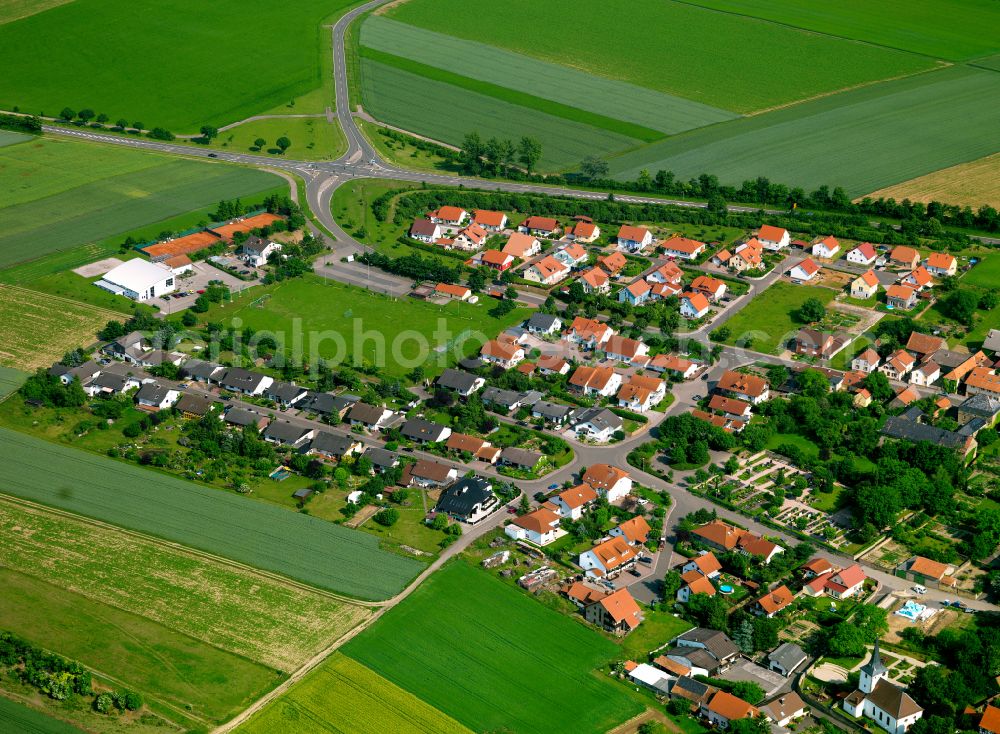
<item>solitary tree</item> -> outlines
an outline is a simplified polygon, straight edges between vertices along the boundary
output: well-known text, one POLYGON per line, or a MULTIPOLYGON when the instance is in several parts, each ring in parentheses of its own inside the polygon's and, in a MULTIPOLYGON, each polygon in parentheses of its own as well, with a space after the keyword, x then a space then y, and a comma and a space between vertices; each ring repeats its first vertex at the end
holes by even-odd
POLYGON ((825 307, 822 301, 815 297, 811 297, 806 299, 798 309, 797 315, 800 320, 807 323, 812 323, 821 320, 825 314, 825 307))
POLYGON ((76 117, 76 113, 73 109, 68 107, 64 107, 60 114, 60 119, 67 121, 69 121, 76 117))
POLYGON ((527 136, 521 138, 518 148, 518 159, 529 173, 532 172, 542 156, 542 145, 537 139, 527 136))
POLYGON ((280 150, 283 154, 292 144, 288 137, 282 136, 277 139, 275 144, 280 150))
POLYGON ((205 140, 209 141, 217 137, 219 132, 217 128, 209 125, 205 125, 200 128, 201 135, 205 140))
POLYGON ((266 144, 266 140, 259 137, 254 140, 254 147, 258 150, 262 150, 266 144))
POLYGON ((144 123, 141 121, 137 121, 133 123, 132 127, 137 130, 141 130, 140 131, 145 129, 144 123))

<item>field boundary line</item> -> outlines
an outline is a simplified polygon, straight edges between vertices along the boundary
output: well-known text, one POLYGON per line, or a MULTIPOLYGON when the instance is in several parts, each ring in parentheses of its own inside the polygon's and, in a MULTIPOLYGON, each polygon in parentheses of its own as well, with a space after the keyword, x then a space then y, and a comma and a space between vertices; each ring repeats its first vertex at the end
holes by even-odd
POLYGON ((378 609, 389 605, 392 600, 377 602, 360 600, 306 584, 276 573, 254 567, 237 561, 133 530, 75 513, 25 499, 4 492, 0 488, 0 502, 27 507, 43 513, 48 513, 98 527, 105 530, 125 534, 164 547, 245 571, 251 572, 293 588, 315 593, 343 603, 361 607, 378 609))
POLYGON ((64 304, 77 306, 89 309, 100 314, 112 315, 116 317, 122 317, 131 318, 130 314, 126 312, 120 312, 61 296, 48 294, 18 285, 6 283, 0 283, 0 290, 7 289, 35 296, 64 304))

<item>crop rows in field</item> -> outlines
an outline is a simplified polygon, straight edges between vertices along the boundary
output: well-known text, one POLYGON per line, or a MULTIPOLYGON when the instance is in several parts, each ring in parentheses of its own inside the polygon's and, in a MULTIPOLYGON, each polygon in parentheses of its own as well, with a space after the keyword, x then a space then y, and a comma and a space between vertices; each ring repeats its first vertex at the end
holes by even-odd
POLYGON ((23 734, 79 734, 80 730, 62 721, 55 719, 25 705, 0 695, 0 731, 11 732, 19 732, 23 734))
POLYGON ((60 514, 34 509, 9 501, 0 501, 0 533, 6 540, 0 547, 0 566, 6 566, 115 607, 138 614, 210 644, 280 670, 291 671, 370 615, 365 608, 240 568, 60 514))
POLYGON ((893 198, 899 201, 906 199, 924 203, 935 201, 970 207, 977 209, 984 204, 1000 209, 1000 153, 937 171, 875 191, 870 194, 873 198, 893 198))
POLYGON ((422 586, 341 649, 346 654, 477 732, 505 727, 518 732, 604 732, 641 711, 642 707, 598 672, 616 655, 617 647, 604 637, 513 589, 487 573, 458 561, 431 576, 422 586), (554 706, 553 701, 573 701, 571 706, 554 706))
POLYGON ((27 373, 11 368, 0 366, 0 399, 18 389, 27 377, 27 373))
POLYGON ((671 134, 733 118, 731 112, 613 79, 595 76, 570 67, 539 60, 482 43, 463 39, 391 20, 382 15, 372 15, 361 26, 360 41, 362 46, 530 95, 543 100, 551 100, 571 108, 575 108, 616 120, 621 120, 656 131, 671 134))
POLYGON ((38 367, 50 366, 70 350, 93 343, 97 333, 112 316, 109 312, 83 304, 61 300, 52 300, 42 294, 16 287, 0 285, 0 365, 31 371, 38 367))
POLYGON ((674 171, 681 179, 709 172, 730 185, 758 176, 809 189, 825 184, 842 186, 853 197, 945 167, 991 154, 996 150, 995 130, 1000 129, 1000 106, 983 103, 1000 95, 1000 74, 966 67, 955 67, 856 90, 755 117, 746 118, 687 133, 611 160, 611 174, 624 179, 634 179, 641 169, 674 171))
POLYGON ((465 0, 411 0, 386 10, 388 17, 401 22, 514 51, 518 53, 740 113, 756 111, 869 82, 915 72, 935 65, 933 60, 913 54, 812 33, 748 17, 722 13, 671 0, 581 0, 549 4, 535 0, 487 0, 470 4, 465 0))
POLYGON ((3 492, 162 538, 283 575, 322 588, 366 599, 386 599, 399 591, 423 567, 418 561, 379 550, 377 538, 314 518, 216 489, 211 489, 139 467, 62 446, 5 429, 0 429, 0 462, 4 467, 3 492))
POLYGON ((532 136, 542 143, 543 153, 540 167, 548 170, 572 167, 589 155, 603 155, 633 147, 640 141, 615 133, 550 115, 403 71, 388 65, 361 58, 362 93, 365 109, 379 120, 454 145, 460 145, 465 134, 476 131, 485 139, 495 137, 517 140, 523 136, 532 136))
POLYGON ((238 729, 242 734, 338 734, 345 731, 354 734, 381 734, 386 731, 395 734, 472 734, 467 728, 350 658, 337 653, 291 689, 238 729))

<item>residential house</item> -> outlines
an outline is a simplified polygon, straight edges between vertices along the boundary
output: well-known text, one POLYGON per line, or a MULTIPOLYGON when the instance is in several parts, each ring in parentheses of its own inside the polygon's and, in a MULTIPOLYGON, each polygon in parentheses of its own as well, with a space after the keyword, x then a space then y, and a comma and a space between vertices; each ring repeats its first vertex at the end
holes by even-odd
POLYGON ((869 347, 853 359, 851 365, 852 370, 861 372, 870 373, 876 370, 881 362, 881 358, 873 348, 869 347))
POLYGON ((515 257, 505 252, 498 250, 488 249, 483 252, 480 257, 480 264, 486 267, 502 272, 511 268, 515 261, 515 257))
POLYGON ((645 518, 640 515, 632 518, 621 523, 610 531, 609 535, 613 537, 623 537, 630 545, 639 546, 644 545, 649 539, 650 534, 652 530, 645 518))
POLYGON ((409 231, 409 236, 414 239, 431 244, 442 238, 443 233, 440 225, 433 222, 427 219, 415 219, 413 222, 409 231))
POLYGON ((672 641, 675 646, 668 655, 672 657, 680 657, 692 650, 700 650, 706 652, 712 659, 712 664, 706 668, 709 676, 726 669, 739 658, 740 650, 724 632, 700 627, 696 627, 684 632, 672 641))
POLYGON ((965 385, 966 394, 972 396, 979 394, 984 394, 994 396, 1000 396, 1000 375, 997 375, 995 370, 985 367, 976 367, 966 376, 965 385))
POLYGON ((587 250, 581 245, 574 242, 563 246, 556 250, 553 254, 554 257, 568 267, 572 268, 580 266, 586 263, 589 257, 587 250))
POLYGON ((192 359, 185 362, 180 370, 180 375, 188 379, 201 383, 211 383, 213 380, 217 382, 216 378, 224 372, 225 368, 220 365, 213 363, 195 359, 192 359))
POLYGON ((936 277, 947 277, 954 276, 957 271, 957 259, 952 255, 945 253, 931 253, 925 261, 924 266, 929 273, 936 277))
POLYGON ((527 234, 517 233, 513 233, 509 238, 507 242, 502 249, 503 252, 521 260, 526 260, 538 254, 541 250, 541 242, 536 238, 527 234))
POLYGON ((957 406, 957 419, 960 425, 965 425, 978 418, 983 421, 986 427, 993 427, 1000 417, 1000 400, 987 393, 980 392, 974 394, 957 406))
POLYGON ((328 460, 340 460, 346 457, 360 454, 363 450, 363 444, 354 437, 348 434, 325 431, 318 431, 312 439, 307 453, 328 460))
POLYGON ((704 251, 708 247, 705 243, 682 237, 674 237, 663 243, 664 252, 667 256, 681 259, 692 260, 697 259, 704 251))
POLYGON ((690 666, 679 663, 664 655, 654 659, 653 664, 673 672, 673 674, 679 676, 672 686, 670 692, 670 699, 686 702, 692 712, 700 711, 702 705, 706 703, 719 689, 690 677, 692 671, 690 666))
POLYGON ((415 417, 407 420, 403 425, 401 429, 402 436, 420 443, 439 443, 446 440, 451 434, 453 430, 449 427, 420 417, 415 417))
POLYGON ((904 348, 916 356, 928 358, 943 349, 947 347, 946 340, 940 337, 924 334, 914 330, 910 335, 904 348))
POLYGON ((848 252, 846 256, 846 260, 851 263, 869 266, 874 263, 878 256, 876 249, 871 243, 865 242, 859 244, 848 252))
POLYGON ((712 396, 708 406, 711 411, 721 414, 730 419, 736 419, 744 422, 748 422, 752 415, 752 408, 751 404, 741 400, 717 394, 712 396))
POLYGON ((427 218, 432 222, 452 227, 461 227, 469 217, 468 212, 458 207, 452 206, 443 206, 438 209, 428 213, 427 218))
POLYGON ((715 596, 717 592, 715 587, 709 578, 696 570, 692 570, 681 573, 681 583, 676 594, 676 599, 679 603, 686 604, 690 601, 691 596, 698 594, 702 594, 708 596, 715 596))
POLYGON ((905 246, 898 246, 889 252, 888 263, 895 268, 905 268, 911 271, 917 267, 920 261, 920 256, 918 251, 912 248, 905 246))
POLYGON ((335 395, 328 393, 318 393, 310 391, 306 398, 301 401, 300 405, 302 410, 324 416, 339 423, 354 405, 362 400, 359 396, 346 393, 335 395))
POLYGON ((538 419, 544 420, 546 424, 558 427, 564 425, 568 420, 573 409, 568 406, 546 401, 538 401, 532 408, 532 417, 538 419))
POLYGON ((593 267, 584 272, 580 275, 579 280, 583 288, 585 293, 591 294, 595 293, 602 294, 607 294, 610 290, 610 282, 608 274, 601 268, 597 267, 593 267))
POLYGON ((685 562, 681 567, 681 572, 686 573, 691 571, 695 571, 704 576, 711 579, 716 578, 721 574, 722 567, 721 564, 712 552, 704 551, 685 562))
POLYGON ((833 334, 821 332, 812 328, 803 328, 798 333, 795 339, 795 352, 800 355, 825 359, 832 357, 843 344, 843 340, 836 339, 833 334))
POLYGON ((139 408, 150 410, 159 410, 171 407, 177 402, 180 396, 180 391, 154 381, 142 383, 134 397, 139 408))
POLYGON ((916 385, 923 386, 930 386, 940 378, 941 374, 940 367, 933 361, 929 359, 922 363, 911 372, 909 382, 916 385))
POLYGON ((441 282, 435 286, 435 292, 438 296, 442 296, 449 299, 463 301, 467 300, 471 297, 472 293, 471 289, 465 286, 446 283, 441 282))
POLYGON ((562 588, 561 590, 564 595, 579 608, 582 609, 591 603, 600 599, 606 596, 607 592, 586 581, 576 581, 569 585, 562 588))
POLYGON ((530 216, 519 225, 518 230, 520 233, 551 238, 557 233, 559 229, 558 222, 553 218, 537 216, 530 216))
POLYGON ((370 431, 383 430, 394 415, 392 411, 383 406, 375 406, 362 402, 358 402, 347 412, 347 418, 353 428, 359 426, 370 431))
POLYGON ((588 605, 584 610, 584 614, 587 621, 607 631, 620 636, 627 634, 638 626, 643 620, 643 615, 639 606, 626 588, 622 588, 588 605))
POLYGON ((652 283, 680 285, 683 277, 683 271, 676 263, 668 261, 647 275, 647 280, 652 283))
POLYGON ((436 384, 440 388, 451 390, 464 397, 468 397, 482 388, 485 384, 485 379, 476 375, 460 370, 450 368, 446 368, 437 380, 436 384))
POLYGON ((493 387, 488 387, 483 393, 482 399, 485 404, 502 407, 508 413, 520 408, 526 397, 525 393, 493 387))
POLYGON ((954 586, 954 580, 952 576, 955 570, 952 566, 920 556, 913 556, 898 566, 896 570, 897 574, 916 583, 933 588, 950 588, 954 586))
POLYGON ((888 287, 886 293, 888 305, 893 308, 906 310, 910 310, 917 304, 917 291, 906 285, 897 284, 888 287))
POLYGON ((596 464, 589 467, 580 480, 584 483, 591 486, 610 503, 614 503, 629 495, 632 489, 632 480, 628 472, 608 464, 596 464))
POLYGON ((569 380, 570 388, 589 396, 594 395, 605 397, 609 397, 615 394, 622 384, 622 377, 610 367, 593 367, 581 364, 574 372, 569 380))
POLYGON ((607 443, 613 438, 614 434, 624 429, 624 423, 621 418, 606 408, 593 407, 580 411, 571 417, 574 431, 579 438, 587 439, 596 443, 607 443))
POLYGON ((851 716, 869 718, 890 734, 905 734, 908 728, 922 717, 923 710, 902 688, 888 680, 888 671, 880 658, 878 638, 876 640, 872 657, 860 670, 858 689, 849 694, 843 701, 842 706, 851 716))
POLYGON ((573 321, 564 335, 567 340, 584 348, 596 349, 601 347, 615 332, 610 326, 598 320, 577 316, 573 321))
POLYGON ((850 288, 850 293, 853 298, 865 300, 875 297, 878 293, 879 281, 873 270, 869 270, 852 281, 850 288))
POLYGON ((287 421, 272 420, 267 426, 262 434, 265 441, 287 447, 297 448, 302 446, 316 435, 315 429, 294 425, 287 421))
POLYGON ((720 729, 727 729, 732 721, 750 718, 756 718, 759 714, 759 710, 747 702, 729 693, 720 690, 713 695, 707 704, 702 705, 699 713, 704 718, 708 720, 710 724, 720 729))
POLYGON ((613 360, 620 362, 632 362, 640 358, 648 355, 648 345, 641 341, 616 335, 610 337, 603 346, 603 350, 607 358, 613 360))
POLYGON ((770 225, 762 225, 758 233, 757 238, 766 250, 779 251, 789 246, 790 240, 790 233, 785 229, 770 225))
POLYGON ((465 434, 452 432, 447 439, 445 446, 449 451, 455 452, 493 463, 499 458, 500 449, 492 446, 489 442, 483 439, 465 434))
POLYGON ((729 259, 728 264, 729 268, 736 272, 744 272, 752 270, 758 270, 764 267, 763 252, 763 248, 760 242, 756 238, 752 238, 746 242, 736 246, 733 253, 729 259))
POLYGON ((710 311, 710 304, 707 298, 701 293, 689 292, 685 292, 680 297, 680 312, 683 317, 690 319, 699 319, 707 316, 710 311))
POLYGON ((619 407, 636 412, 643 413, 652 409, 664 399, 666 394, 665 382, 661 379, 642 375, 633 375, 622 386, 617 395, 619 407))
POLYGON ((727 370, 720 377, 715 389, 729 394, 733 397, 746 401, 756 405, 768 399, 769 395, 769 386, 767 380, 759 376, 733 370, 727 370))
POLYGON ((281 243, 268 241, 254 235, 250 235, 244 242, 240 248, 238 253, 241 259, 249 265, 255 267, 261 267, 269 261, 272 254, 279 252, 284 248, 281 243))
POLYGON ((578 221, 567 232, 567 238, 580 243, 588 244, 593 242, 600 237, 601 233, 600 227, 591 222, 585 221, 578 221))
POLYGON ((472 217, 473 223, 490 232, 499 232, 506 228, 508 222, 508 218, 503 212, 486 210, 474 210, 472 217))
POLYGON ((979 721, 978 728, 979 734, 1000 734, 1000 708, 991 704, 987 704, 979 721))
POLYGON ((836 257, 840 250, 840 245, 838 240, 832 236, 817 239, 813 242, 811 248, 811 254, 815 257, 827 259, 832 259, 836 257))
POLYGON ((472 525, 476 524, 486 518, 500 507, 500 503, 493 491, 490 482, 484 478, 476 476, 464 478, 449 487, 441 494, 435 509, 463 522, 472 525))
POLYGON ((76 366, 71 366, 60 363, 55 364, 48 370, 48 374, 58 378, 63 385, 70 385, 76 378, 82 383, 86 383, 100 376, 101 374, 101 365, 92 360, 87 360, 83 364, 76 366))
POLYGON ((915 365, 915 360, 912 355, 901 348, 887 358, 887 360, 877 369, 881 372, 890 380, 902 380, 904 376, 910 372, 915 365))
POLYGON ((547 354, 539 357, 536 364, 540 373, 544 375, 553 374, 567 374, 571 368, 569 364, 565 359, 554 354, 547 354))
POLYGON ((503 465, 530 472, 535 470, 542 459, 544 455, 542 453, 516 447, 505 447, 500 454, 500 463, 503 465))
POLYGON ((756 600, 752 609, 754 613, 771 618, 791 604, 794 599, 794 595, 784 584, 776 589, 765 594, 756 600))
POLYGON ((382 473, 399 465, 399 455, 393 452, 382 448, 370 447, 364 451, 364 455, 371 463, 374 473, 382 473))
POLYGON ((505 528, 505 534, 516 540, 524 540, 539 546, 546 546, 566 533, 560 529, 560 516, 545 506, 516 518, 505 528))
POLYGON ((609 276, 615 276, 628 264, 628 260, 623 253, 616 251, 606 256, 602 257, 597 260, 597 265, 606 271, 609 276))
POLYGON ((544 285, 552 285, 561 281, 569 275, 570 271, 570 267, 551 255, 547 255, 525 268, 523 272, 523 277, 527 280, 540 283, 544 285))
POLYGON ((639 554, 636 549, 629 545, 623 538, 613 537, 580 554, 578 564, 585 572, 588 577, 595 578, 613 578, 633 567, 639 554))
POLYGON ((807 706, 798 693, 792 691, 783 694, 764 706, 761 710, 765 715, 779 727, 787 727, 795 720, 804 716, 808 713, 807 706))
POLYGON ((440 462, 420 459, 416 462, 405 467, 401 483, 405 486, 413 484, 425 488, 438 488, 450 485, 458 479, 458 470, 454 467, 440 462))
POLYGON ((919 292, 929 289, 933 286, 933 280, 931 275, 924 266, 919 266, 901 279, 901 284, 908 286, 919 292))
POLYGON ((651 290, 650 284, 645 280, 640 278, 618 291, 618 302, 628 303, 633 306, 639 306, 645 303, 649 298, 651 290))
POLYGON ((270 400, 284 408, 288 408, 300 402, 308 396, 308 390, 293 383, 281 381, 275 381, 265 388, 263 395, 266 399, 270 400))
POLYGON ((560 517, 578 521, 583 515, 587 508, 596 502, 598 498, 597 490, 587 484, 581 484, 575 487, 564 490, 548 500, 555 508, 560 517))
POLYGON ((640 226, 622 225, 617 236, 617 242, 619 250, 635 253, 641 252, 653 244, 655 241, 652 234, 647 228, 640 226))
POLYGON ((685 380, 689 379, 695 375, 700 367, 698 363, 680 357, 672 354, 661 354, 653 357, 647 365, 648 369, 662 373, 668 373, 681 379, 685 380))
POLYGON ((691 531, 698 541, 715 550, 726 552, 736 551, 751 556, 760 556, 765 565, 779 553, 783 552, 783 548, 749 531, 728 524, 720 520, 714 520, 691 531))
POLYGON ((270 419, 266 416, 246 409, 235 407, 230 407, 224 414, 222 418, 228 425, 242 428, 253 427, 259 430, 264 430, 270 419))
POLYGON ((862 592, 867 575, 859 564, 856 563, 838 571, 831 570, 814 577, 803 586, 803 592, 811 596, 819 596, 825 594, 837 599, 846 599, 857 595, 862 592))
POLYGON ((694 292, 702 294, 711 302, 717 302, 722 299, 725 294, 727 286, 724 281, 708 276, 702 275, 695 278, 690 284, 689 289, 694 292))
POLYGON ((789 270, 789 276, 794 283, 800 284, 812 281, 821 270, 820 266, 815 263, 812 259, 807 258, 789 270))
POLYGON ((217 377, 213 377, 223 389, 233 392, 251 395, 261 395, 274 381, 272 377, 235 367, 226 369, 217 377))
POLYGON ((497 340, 490 340, 484 344, 480 351, 480 355, 483 359, 504 369, 511 369, 524 359, 525 355, 524 350, 521 346, 515 343, 505 342, 497 340))
POLYGON ((797 643, 790 642, 784 642, 768 654, 769 669, 779 673, 786 678, 791 676, 802 664, 808 660, 808 656, 797 643))
POLYGON ((140 364, 142 356, 150 351, 151 347, 148 341, 140 331, 134 331, 102 346, 100 352, 112 358, 134 364, 140 364))

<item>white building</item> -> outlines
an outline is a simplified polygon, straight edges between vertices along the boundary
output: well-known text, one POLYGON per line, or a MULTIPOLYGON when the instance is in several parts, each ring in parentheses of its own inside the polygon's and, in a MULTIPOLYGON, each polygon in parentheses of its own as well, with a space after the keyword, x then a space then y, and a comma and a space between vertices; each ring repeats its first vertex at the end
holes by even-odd
POLYGON ((760 230, 757 236, 758 241, 762 244, 765 249, 773 251, 779 251, 789 246, 790 242, 790 233, 785 229, 769 225, 763 225, 760 230))
POLYGON ((521 516, 512 521, 505 529, 505 533, 510 537, 516 540, 525 540, 539 546, 544 546, 554 541, 567 533, 560 529, 560 516, 546 507, 542 507, 532 512, 521 516))
POLYGON ((922 717, 923 710, 903 689, 888 680, 888 672, 880 659, 878 639, 876 641, 872 657, 860 670, 859 689, 851 693, 843 702, 843 708, 853 716, 863 716, 872 720, 890 734, 904 734, 910 726, 922 717))
POLYGON ((149 262, 140 258, 136 258, 119 265, 104 275, 95 285, 117 295, 122 295, 136 301, 148 300, 176 290, 175 275, 172 269, 165 264, 149 262))

